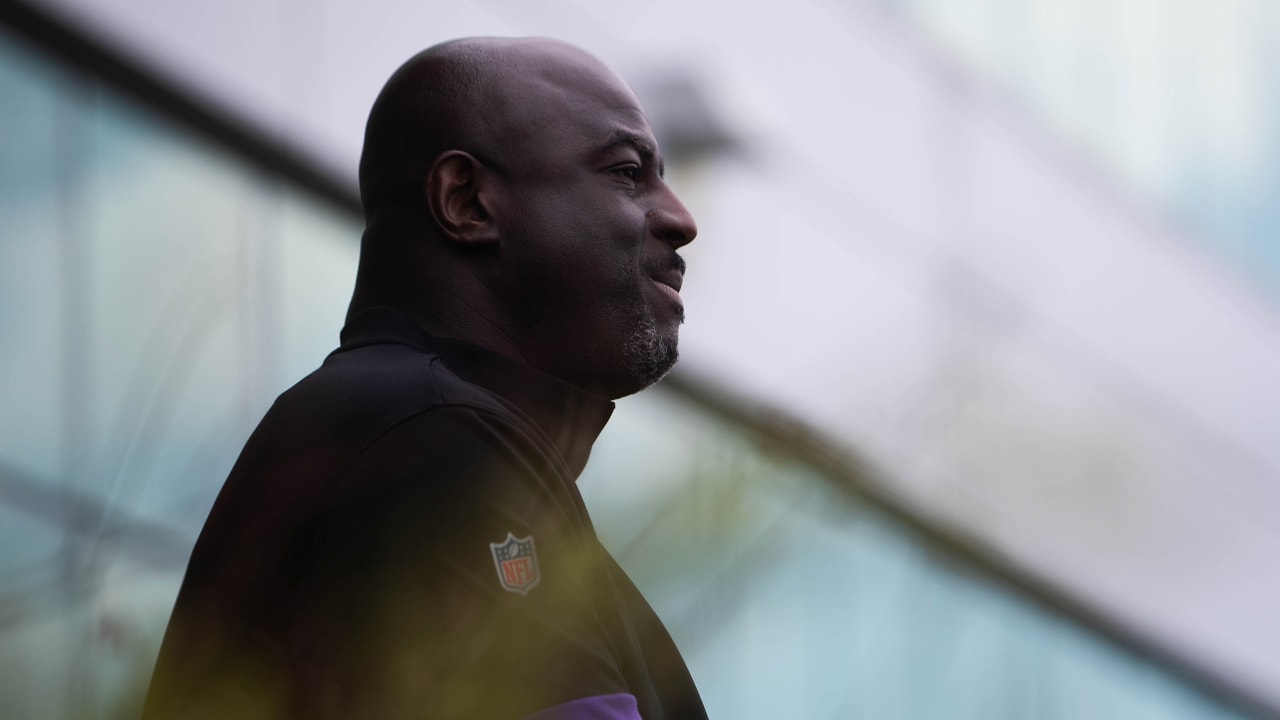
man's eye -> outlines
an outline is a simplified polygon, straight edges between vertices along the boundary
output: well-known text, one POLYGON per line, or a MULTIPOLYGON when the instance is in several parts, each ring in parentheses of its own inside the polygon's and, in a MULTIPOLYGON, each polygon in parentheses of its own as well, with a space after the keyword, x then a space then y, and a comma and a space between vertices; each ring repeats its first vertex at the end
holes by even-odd
POLYGON ((633 165, 627 165, 615 169, 615 172, 634 182, 638 180, 640 173, 640 167, 633 165))

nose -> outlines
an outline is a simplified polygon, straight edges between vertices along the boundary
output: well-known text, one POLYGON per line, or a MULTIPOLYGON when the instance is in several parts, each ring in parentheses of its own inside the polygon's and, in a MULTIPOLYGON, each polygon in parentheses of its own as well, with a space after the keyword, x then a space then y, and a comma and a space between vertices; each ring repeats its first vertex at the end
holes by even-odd
POLYGON ((648 215, 650 230, 654 236, 670 245, 674 249, 689 244, 697 236, 697 225, 691 213, 668 186, 664 184, 657 202, 648 215))

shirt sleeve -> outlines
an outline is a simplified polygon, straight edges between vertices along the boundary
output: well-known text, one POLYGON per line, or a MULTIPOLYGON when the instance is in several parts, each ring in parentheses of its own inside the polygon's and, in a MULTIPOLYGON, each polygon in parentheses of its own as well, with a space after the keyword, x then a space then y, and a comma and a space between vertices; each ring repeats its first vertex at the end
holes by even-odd
POLYGON ((591 700, 628 693, 609 635, 598 613, 606 583, 599 583, 601 551, 564 478, 536 441, 502 419, 470 408, 444 407, 427 411, 387 432, 363 452, 334 489, 298 559, 303 565, 290 645, 298 692, 293 705, 306 717, 557 718, 628 718, 611 709, 616 702, 591 700), (535 715, 561 706, 561 714, 535 715))

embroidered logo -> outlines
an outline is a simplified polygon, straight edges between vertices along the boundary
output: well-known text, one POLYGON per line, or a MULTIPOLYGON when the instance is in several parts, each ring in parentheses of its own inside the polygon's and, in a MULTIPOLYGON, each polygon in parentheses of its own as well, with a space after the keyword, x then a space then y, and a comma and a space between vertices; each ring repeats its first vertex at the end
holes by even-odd
POLYGON ((509 531, 503 543, 490 543, 490 547, 501 586, 508 591, 525 595, 538 584, 540 577, 533 537, 517 538, 509 531))

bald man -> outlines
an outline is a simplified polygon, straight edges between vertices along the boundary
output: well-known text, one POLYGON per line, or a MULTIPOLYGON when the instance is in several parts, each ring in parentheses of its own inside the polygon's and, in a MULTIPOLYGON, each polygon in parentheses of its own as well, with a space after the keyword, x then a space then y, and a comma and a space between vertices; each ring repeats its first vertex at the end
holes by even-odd
POLYGON ((705 718, 702 702, 675 645, 640 593, 599 543, 575 483, 616 399, 654 384, 676 361, 684 264, 676 251, 697 234, 693 219, 663 180, 663 163, 645 114, 627 86, 595 58, 570 45, 543 39, 467 39, 435 46, 412 58, 390 78, 370 113, 359 174, 366 221, 355 290, 339 347, 318 370, 281 395, 251 437, 214 505, 192 556, 161 650, 145 708, 145 718, 519 718, 593 720, 705 718))

